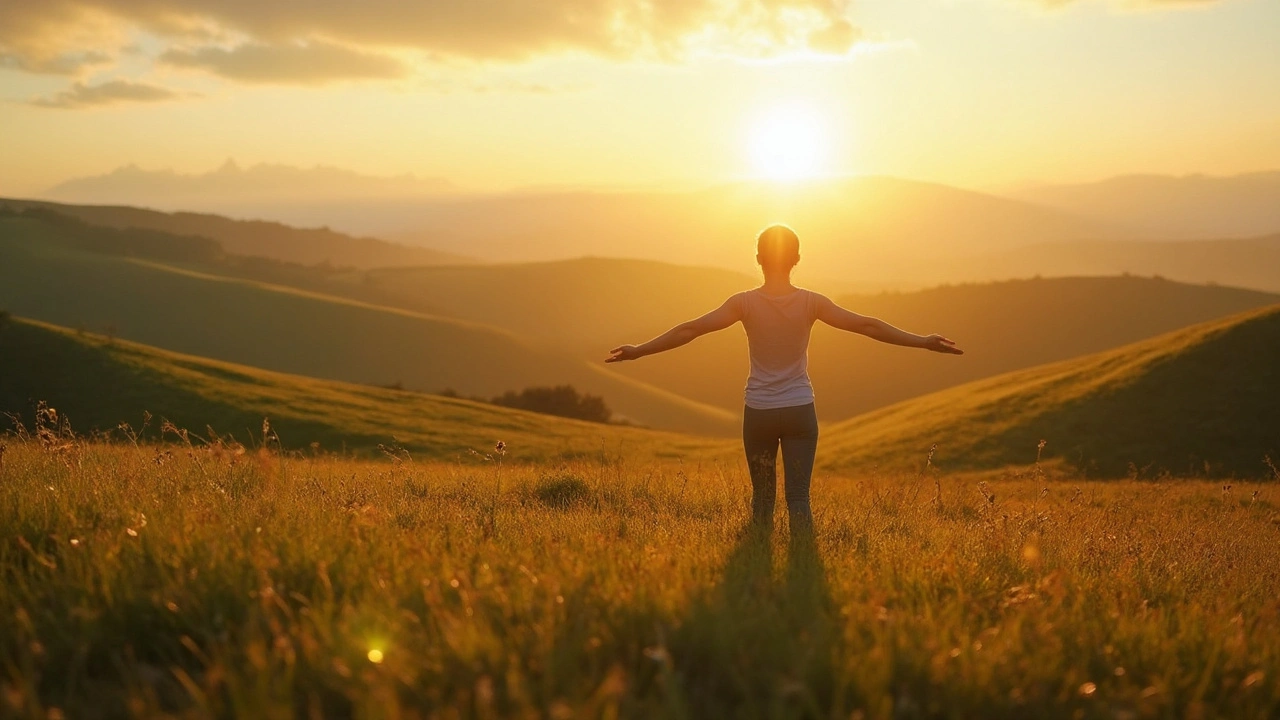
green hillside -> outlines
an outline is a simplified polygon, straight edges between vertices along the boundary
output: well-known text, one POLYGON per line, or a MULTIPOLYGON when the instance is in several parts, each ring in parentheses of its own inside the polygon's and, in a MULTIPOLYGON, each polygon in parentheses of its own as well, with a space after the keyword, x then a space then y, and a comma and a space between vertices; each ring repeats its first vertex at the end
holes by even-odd
MULTIPOLYGON (((900 401, 981 378, 1110 349, 1187 326, 1280 302, 1280 295, 1231 287, 1196 285, 1146 277, 1112 276, 1047 278, 946 286, 909 292, 837 296, 839 302, 860 313, 876 316, 916 332, 942 332, 961 342, 967 353, 962 359, 908 351, 816 326, 810 351, 810 369, 819 398, 819 412, 825 420, 841 420, 900 401)), ((750 275, 636 260, 590 258, 558 262, 380 270, 368 271, 348 292, 375 292, 395 305, 502 327, 534 343, 566 349, 587 360, 597 360, 603 351, 618 344, 643 341, 679 322, 715 308, 729 294, 758 284, 750 275)), ((672 352, 610 367, 610 371, 734 413, 740 408, 747 369, 745 334, 737 326, 672 352)))
POLYGON ((89 251, 70 241, 67 229, 34 217, 0 217, 0 310, 69 327, 81 327, 179 352, 313 377, 382 385, 400 383, 407 389, 433 391, 451 388, 464 395, 490 396, 535 385, 570 384, 585 392, 602 396, 617 413, 642 425, 707 434, 733 434, 737 421, 732 412, 711 408, 611 373, 596 363, 535 348, 511 333, 483 325, 268 284, 236 279, 130 256, 89 251))
MULTIPOLYGON (((1231 287, 1193 285, 1152 278, 1113 276, 1036 279, 947 286, 911 292, 839 296, 841 304, 918 332, 942 332, 960 341, 968 352, 963 359, 907 351, 817 326, 810 350, 811 371, 819 397, 819 412, 824 419, 840 420, 913 397, 985 377, 1106 350, 1197 323, 1280 302, 1280 295, 1231 287)), ((603 351, 618 344, 643 341, 679 322, 714 308, 729 294, 756 285, 753 277, 732 272, 635 260, 591 258, 559 262, 381 270, 370 271, 350 291, 375 292, 396 305, 503 327, 531 342, 567 349, 590 361, 598 359, 603 351)), ((745 335, 737 326, 667 354, 645 358, 640 362, 609 366, 611 371, 735 413, 740 408, 747 369, 745 335)))
POLYGON ((1090 477, 1156 476, 1165 471, 1181 475, 1268 477, 1273 473, 1264 463, 1264 455, 1280 462, 1280 305, 1189 328, 1099 354, 991 378, 902 403, 825 428, 821 455, 829 469, 921 468, 931 445, 938 444, 933 463, 944 471, 988 469, 1033 463, 1038 442, 1046 439, 1045 460, 1090 477))
POLYGON ((622 452, 642 457, 678 457, 722 451, 727 443, 654 431, 564 419, 462 400, 299 377, 169 352, 142 345, 22 319, 10 319, 0 325, 0 412, 22 414, 30 425, 34 401, 44 400, 68 420, 76 432, 111 431, 123 422, 140 428, 144 412, 153 413, 152 436, 163 418, 204 437, 208 426, 247 445, 262 442, 261 425, 266 416, 285 448, 308 449, 314 441, 324 450, 374 452, 379 444, 399 444, 416 457, 447 458, 470 455, 469 451, 491 452, 497 439, 507 443, 509 460, 544 460, 622 452))
POLYGON ((325 263, 335 266, 361 268, 470 263, 474 261, 464 256, 367 237, 355 237, 324 228, 302 229, 275 222, 232 219, 218 215, 187 212, 168 213, 132 207, 79 205, 0 198, 0 206, 20 210, 35 208, 53 211, 91 224, 119 229, 133 228, 215 240, 228 252, 246 256, 270 258, 309 265, 325 263))

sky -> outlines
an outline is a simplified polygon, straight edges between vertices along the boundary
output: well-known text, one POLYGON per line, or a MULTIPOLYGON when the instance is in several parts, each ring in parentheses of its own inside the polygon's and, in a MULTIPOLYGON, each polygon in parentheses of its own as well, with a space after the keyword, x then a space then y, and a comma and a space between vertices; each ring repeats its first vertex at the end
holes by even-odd
POLYGON ((227 161, 340 167, 371 175, 416 174, 477 191, 554 186, 694 187, 746 178, 881 174, 987 189, 1037 182, 1079 182, 1134 172, 1232 174, 1280 167, 1280 0, 490 0, 402 2, 398 0, 11 0, 0 5, 0 195, 33 196, 68 178, 106 173, 125 164, 199 174, 227 161))

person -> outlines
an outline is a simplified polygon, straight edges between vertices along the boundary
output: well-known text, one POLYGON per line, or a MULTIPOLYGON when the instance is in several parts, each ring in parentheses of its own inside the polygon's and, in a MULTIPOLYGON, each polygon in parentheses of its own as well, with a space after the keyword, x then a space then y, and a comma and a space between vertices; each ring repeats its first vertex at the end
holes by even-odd
POLYGON ((783 456, 785 498, 792 530, 811 529, 810 484, 819 433, 812 386, 807 371, 807 349, 812 325, 816 321, 886 343, 948 354, 964 354, 952 341, 938 334, 919 335, 903 331, 881 320, 844 309, 825 296, 791 284, 791 272, 800 259, 798 235, 787 225, 774 225, 762 230, 757 239, 757 260, 765 277, 762 286, 732 295, 720 307, 696 319, 687 321, 640 345, 625 345, 612 349, 606 363, 629 361, 678 348, 705 334, 742 322, 749 342, 750 372, 745 391, 742 438, 752 484, 752 518, 755 525, 771 529, 776 499, 776 463, 779 446, 783 456))

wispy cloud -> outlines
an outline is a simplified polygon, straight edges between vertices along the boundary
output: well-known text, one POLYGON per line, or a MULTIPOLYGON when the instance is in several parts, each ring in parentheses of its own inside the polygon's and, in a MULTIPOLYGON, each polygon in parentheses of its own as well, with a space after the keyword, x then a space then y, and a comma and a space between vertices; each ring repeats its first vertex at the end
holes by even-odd
POLYGON ((558 53, 583 53, 623 60, 645 58, 677 61, 692 51, 706 50, 745 57, 769 56, 796 50, 842 55, 863 38, 848 16, 851 0, 415 0, 310 0, 306 3, 232 0, 43 0, 0 3, 0 55, 10 57, 11 67, 35 67, 36 47, 46 59, 60 54, 50 49, 77 33, 81 41, 60 51, 96 52, 105 48, 84 44, 87 23, 116 23, 117 35, 145 32, 169 45, 160 55, 165 63, 205 69, 236 81, 318 83, 334 80, 398 77, 409 71, 393 52, 406 49, 426 58, 513 62, 558 53), (193 29, 218 42, 194 40, 193 29), (241 45, 227 46, 227 38, 235 38, 241 45), (203 43, 194 49, 184 44, 203 43))
POLYGON ((153 85, 122 80, 114 80, 95 85, 88 85, 77 82, 69 89, 49 97, 33 99, 29 103, 39 107, 63 109, 79 109, 124 103, 143 103, 165 101, 179 98, 184 95, 168 89, 153 85))
POLYGON ((88 68, 109 63, 113 56, 101 51, 85 51, 83 52, 70 52, 48 55, 38 53, 0 52, 0 68, 14 69, 37 74, 74 75, 88 68))
POLYGON ((275 83, 320 84, 341 80, 386 79, 404 77, 410 70, 405 63, 389 55, 354 49, 330 43, 313 42, 276 45, 249 42, 229 49, 219 47, 204 47, 193 50, 172 49, 161 55, 161 61, 174 66, 202 69, 226 78, 249 83, 275 83))

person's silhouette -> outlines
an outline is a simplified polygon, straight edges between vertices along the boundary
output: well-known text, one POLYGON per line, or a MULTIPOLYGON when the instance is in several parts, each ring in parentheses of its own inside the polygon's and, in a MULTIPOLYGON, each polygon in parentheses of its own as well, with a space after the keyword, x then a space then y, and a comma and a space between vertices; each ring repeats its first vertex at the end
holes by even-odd
POLYGON ((819 320, 835 328, 867 336, 881 342, 951 354, 964 354, 952 341, 938 334, 924 336, 905 332, 881 320, 848 311, 821 294, 793 286, 790 275, 800 258, 798 236, 788 225, 773 225, 760 232, 757 241, 757 260, 765 277, 761 287, 735 294, 716 309, 696 319, 679 324, 663 334, 640 345, 623 345, 612 350, 606 362, 627 361, 677 348, 702 335, 742 322, 747 333, 751 368, 745 391, 743 442, 753 486, 753 521, 771 527, 776 497, 776 458, 780 446, 783 454, 785 495, 792 528, 809 531, 812 524, 809 493, 818 437, 813 391, 807 371, 807 348, 812 324, 819 320))

